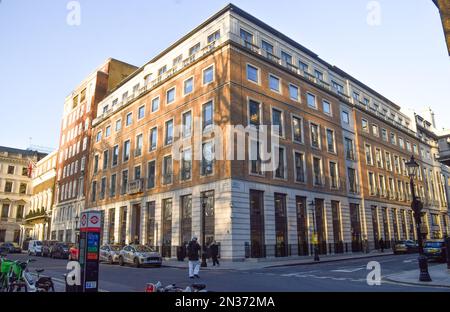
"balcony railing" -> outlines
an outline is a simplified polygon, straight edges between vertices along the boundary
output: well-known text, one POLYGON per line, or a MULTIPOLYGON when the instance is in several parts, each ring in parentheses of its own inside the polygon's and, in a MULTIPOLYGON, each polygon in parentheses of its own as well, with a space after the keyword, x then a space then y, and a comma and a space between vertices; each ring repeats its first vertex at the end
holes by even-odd
POLYGON ((267 51, 262 49, 258 46, 251 42, 245 40, 239 37, 238 36, 237 41, 244 47, 255 53, 259 54, 271 61, 277 63, 282 66, 285 67, 290 71, 296 74, 305 78, 319 86, 333 92, 337 94, 346 101, 350 101, 350 97, 344 92, 335 89, 331 87, 329 83, 301 69, 295 65, 284 60, 282 60, 278 57, 267 51))
POLYGON ((172 174, 170 173, 168 174, 164 174, 163 177, 163 183, 164 185, 169 184, 173 183, 172 182, 172 174))
POLYGON ((350 151, 349 149, 346 153, 346 157, 349 161, 350 160, 354 161, 355 159, 355 154, 353 150, 350 151))
POLYGON ((141 179, 137 179, 129 182, 128 185, 128 192, 127 192, 129 195, 141 193, 143 192, 144 184, 144 180, 142 177, 141 179))
POLYGON ((352 186, 350 183, 349 189, 349 193, 354 194, 359 194, 360 192, 359 184, 358 186, 355 182, 352 186))
POLYGON ((318 174, 314 175, 314 186, 324 186, 325 182, 324 176, 322 175, 316 175, 318 174))
POLYGON ((24 219, 27 221, 33 219, 42 218, 46 216, 46 214, 45 209, 42 208, 40 209, 29 211, 28 215, 27 213, 24 219))
MULTIPOLYGON (((99 120, 105 118, 115 110, 122 106, 124 106, 138 97, 142 94, 152 89, 158 85, 171 77, 179 71, 185 67, 188 66, 202 56, 212 52, 217 45, 218 41, 217 40, 210 43, 205 47, 201 50, 191 55, 180 63, 167 70, 159 75, 154 79, 148 82, 131 95, 122 100, 122 102, 118 103, 114 106, 114 109, 110 109, 102 114, 96 119, 99 120)), ((253 49, 259 48, 256 45, 253 49)))

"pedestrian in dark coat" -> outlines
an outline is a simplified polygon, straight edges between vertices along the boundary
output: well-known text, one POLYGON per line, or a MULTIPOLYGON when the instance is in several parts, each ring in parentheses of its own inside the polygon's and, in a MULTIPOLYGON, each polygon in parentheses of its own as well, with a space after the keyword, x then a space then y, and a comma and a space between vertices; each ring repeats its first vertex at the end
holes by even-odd
POLYGON ((192 278, 196 277, 199 278, 200 263, 199 260, 199 252, 201 248, 197 241, 197 237, 194 236, 190 242, 189 243, 187 248, 187 252, 189 261, 189 277, 192 278))
POLYGON ((218 260, 219 247, 215 240, 211 243, 210 248, 211 257, 213 261, 213 265, 214 267, 217 263, 218 267, 220 264, 218 260))
POLYGON ((384 249, 385 247, 383 238, 380 238, 379 243, 380 251, 383 252, 384 252, 384 249))

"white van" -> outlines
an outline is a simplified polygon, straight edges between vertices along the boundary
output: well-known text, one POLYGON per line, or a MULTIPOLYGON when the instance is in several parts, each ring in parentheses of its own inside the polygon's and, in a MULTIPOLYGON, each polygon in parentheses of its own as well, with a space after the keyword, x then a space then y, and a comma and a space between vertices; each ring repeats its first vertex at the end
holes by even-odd
POLYGON ((29 241, 28 250, 28 254, 30 255, 41 256, 42 254, 42 245, 43 247, 42 241, 38 240, 31 240, 29 241))

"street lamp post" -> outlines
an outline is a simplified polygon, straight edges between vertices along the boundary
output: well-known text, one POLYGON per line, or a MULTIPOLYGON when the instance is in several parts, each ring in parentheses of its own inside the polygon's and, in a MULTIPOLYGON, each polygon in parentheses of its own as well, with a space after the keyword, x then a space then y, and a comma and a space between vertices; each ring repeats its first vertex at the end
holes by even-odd
POLYGON ((79 248, 79 229, 78 225, 79 221, 80 217, 79 219, 78 212, 77 215, 75 217, 75 236, 76 234, 75 241, 75 245, 76 243, 78 250, 79 248))
POLYGON ((317 230, 317 226, 315 212, 315 203, 313 199, 310 204, 311 208, 312 206, 313 224, 313 233, 312 237, 314 249, 314 261, 318 262, 320 261, 319 252, 318 241, 317 230))
POLYGON ((416 234, 418 239, 418 243, 419 255, 418 259, 420 271, 419 281, 429 282, 432 281, 428 271, 428 262, 427 258, 423 255, 423 242, 421 230, 421 215, 423 207, 423 204, 420 200, 415 194, 414 179, 417 173, 419 165, 415 160, 413 154, 410 160, 406 164, 408 170, 408 174, 410 178, 410 187, 412 196, 412 200, 411 207, 414 212, 414 216, 416 225, 416 234))
POLYGON ((45 214, 45 220, 46 228, 45 239, 50 240, 50 235, 51 235, 50 231, 51 225, 51 211, 47 211, 45 214))
POLYGON ((205 227, 206 207, 206 202, 207 200, 205 194, 203 194, 201 202, 202 208, 202 218, 201 222, 202 232, 202 242, 201 240, 202 246, 202 256, 201 254, 202 259, 201 263, 201 267, 207 267, 206 256, 206 231, 205 227))

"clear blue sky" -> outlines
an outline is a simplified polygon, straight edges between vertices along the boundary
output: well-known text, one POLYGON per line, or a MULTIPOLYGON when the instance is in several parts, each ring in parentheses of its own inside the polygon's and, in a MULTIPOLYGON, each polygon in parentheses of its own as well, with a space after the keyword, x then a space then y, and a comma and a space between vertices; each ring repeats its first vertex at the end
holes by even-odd
MULTIPOLYGON (((33 137, 32 143, 57 148, 64 97, 105 58, 112 57, 140 66, 228 3, 221 0, 81 0, 81 26, 69 26, 66 22, 68 0, 0 0, 0 145, 24 148, 28 146, 29 137, 33 137)), ((431 0, 380 0, 381 10, 381 25, 372 27, 366 22, 368 13, 366 0, 348 0, 344 1, 326 0, 280 0, 276 1, 254 0, 237 0, 233 3, 312 50, 325 60, 343 69, 401 106, 419 109, 429 104, 436 112, 438 125, 450 127, 450 64, 438 11, 431 0)))

